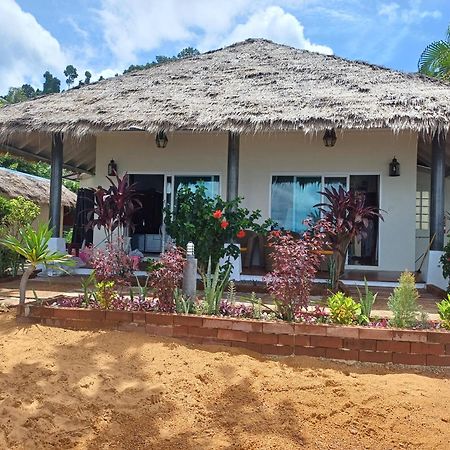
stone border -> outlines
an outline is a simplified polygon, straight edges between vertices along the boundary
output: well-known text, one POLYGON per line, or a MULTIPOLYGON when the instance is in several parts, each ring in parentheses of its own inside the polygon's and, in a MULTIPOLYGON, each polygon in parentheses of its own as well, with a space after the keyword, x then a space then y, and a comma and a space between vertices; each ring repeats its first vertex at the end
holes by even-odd
POLYGON ((17 307, 17 322, 22 323, 37 323, 65 328, 89 330, 109 329, 140 332, 155 336, 173 337, 197 344, 213 344, 245 348, 262 354, 283 356, 300 355, 367 362, 388 363, 427 366, 443 366, 450 367, 450 332, 442 331, 372 328, 357 326, 318 325, 230 318, 145 312, 138 312, 40 306, 31 304, 17 307))

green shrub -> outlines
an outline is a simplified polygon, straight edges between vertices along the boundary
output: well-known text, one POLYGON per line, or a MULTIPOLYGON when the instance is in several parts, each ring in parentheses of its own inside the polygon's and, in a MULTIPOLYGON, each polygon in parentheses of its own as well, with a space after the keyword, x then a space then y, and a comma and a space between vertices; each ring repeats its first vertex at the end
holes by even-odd
POLYGON ((403 328, 413 326, 417 321, 418 307, 418 303, 417 303, 419 295, 415 285, 415 279, 413 274, 408 271, 404 271, 399 278, 399 286, 395 288, 388 301, 388 306, 393 314, 393 318, 390 320, 390 324, 396 327, 403 328))
POLYGON ((202 274, 202 278, 204 286, 204 298, 205 314, 212 315, 218 315, 221 301, 222 299, 224 290, 228 283, 232 266, 227 264, 222 272, 219 264, 217 264, 213 275, 211 268, 211 257, 209 260, 206 274, 202 274))
POLYGON ((442 324, 443 327, 450 330, 450 294, 447 294, 447 298, 442 300, 441 302, 437 303, 438 311, 442 324))
POLYGON ((364 277, 364 295, 360 290, 357 286, 357 288, 360 299, 361 315, 360 313, 359 322, 362 324, 369 323, 373 305, 375 302, 378 293, 373 294, 370 290, 367 281, 364 277))
POLYGON ((361 306, 350 297, 341 292, 337 292, 328 298, 327 302, 332 322, 339 324, 348 325, 354 323, 358 318, 361 312, 361 306))

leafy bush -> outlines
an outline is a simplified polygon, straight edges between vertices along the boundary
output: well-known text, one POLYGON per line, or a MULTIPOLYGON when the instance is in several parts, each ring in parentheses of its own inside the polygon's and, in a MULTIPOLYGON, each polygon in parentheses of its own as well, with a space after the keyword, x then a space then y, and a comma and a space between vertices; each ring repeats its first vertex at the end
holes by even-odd
POLYGON ((440 258, 440 264, 442 268, 442 273, 444 278, 448 280, 448 286, 447 291, 450 292, 450 239, 444 247, 443 252, 443 253, 440 258))
POLYGON ((208 264, 207 273, 202 274, 202 278, 204 286, 204 295, 205 313, 209 315, 219 314, 219 309, 222 299, 224 290, 229 281, 232 266, 227 265, 222 272, 220 265, 217 264, 213 275, 211 269, 212 264, 210 257, 208 264))
POLYGON ((337 189, 333 187, 324 189, 321 193, 327 202, 316 205, 321 213, 323 218, 330 226, 331 245, 334 253, 333 274, 331 274, 330 279, 333 284, 332 288, 336 290, 342 271, 343 273, 348 248, 353 239, 360 239, 366 236, 369 221, 378 218, 384 220, 379 209, 365 205, 365 196, 360 193, 356 193, 352 190, 346 190, 341 186, 337 189))
POLYGON ((364 293, 363 295, 358 287, 357 288, 360 299, 361 314, 359 319, 360 323, 369 323, 371 315, 373 304, 375 303, 378 293, 373 294, 370 290, 367 281, 364 277, 364 293))
POLYGON ((329 309, 332 322, 339 324, 345 325, 349 325, 355 322, 358 318, 361 312, 360 305, 356 302, 350 297, 341 292, 337 292, 329 297, 327 301, 327 305, 329 309))
MULTIPOLYGON (((32 202, 22 197, 18 197, 13 199, 7 199, 0 196, 0 238, 9 235, 17 238, 19 234, 19 229, 31 224, 38 216, 40 212, 39 206, 32 202)), ((16 252, 5 247, 0 249, 0 277, 11 276, 16 276, 21 268, 23 269, 23 258, 16 252)))
POLYGON ((133 262, 130 256, 124 251, 123 246, 119 243, 107 243, 105 249, 98 248, 92 251, 92 255, 90 261, 95 273, 95 279, 97 282, 108 281, 113 281, 116 285, 121 286, 129 284, 129 281, 133 275, 133 262))
POLYGON ((393 317, 390 321, 390 324, 396 327, 403 328, 412 326, 417 322, 418 307, 418 303, 417 303, 419 295, 415 285, 415 279, 413 274, 405 270, 401 275, 399 279, 399 286, 395 288, 388 301, 388 308, 393 312, 393 317))
POLYGON ((154 289, 158 302, 159 310, 165 312, 173 312, 175 307, 175 300, 174 300, 176 289, 181 287, 183 277, 184 259, 184 251, 178 247, 172 247, 164 253, 161 256, 160 260, 151 273, 150 280, 150 286, 154 289))
POLYGON ((273 223, 270 219, 260 225, 256 222, 262 217, 259 210, 251 212, 247 209, 240 207, 241 198, 237 198, 231 201, 224 201, 219 196, 212 198, 208 196, 206 188, 203 184, 199 184, 194 191, 187 187, 182 187, 177 191, 176 206, 173 212, 169 208, 165 208, 165 221, 167 232, 175 241, 177 245, 185 249, 189 240, 195 244, 195 251, 200 270, 205 271, 210 257, 213 265, 217 265, 222 257, 230 257, 237 258, 240 252, 239 248, 232 244, 236 237, 242 237, 245 229, 250 229, 264 234, 273 223), (225 247, 224 243, 231 243, 225 247))
POLYGON ((442 324, 443 327, 450 330, 450 294, 448 294, 446 299, 442 300, 441 302, 437 303, 438 311, 442 324))
POLYGON ((39 264, 46 264, 50 263, 58 265, 62 264, 73 267, 74 263, 70 256, 59 252, 51 252, 48 247, 48 244, 52 235, 52 230, 49 229, 47 224, 41 224, 36 231, 29 225, 20 228, 18 232, 18 238, 12 235, 8 235, 0 239, 0 244, 20 255, 29 264, 24 272, 20 284, 20 304, 24 304, 26 297, 26 289, 29 277, 39 264))
POLYGON ((100 281, 95 284, 95 288, 94 297, 98 304, 100 308, 105 309, 109 309, 111 305, 118 295, 117 293, 116 286, 114 281, 100 281))
POLYGON ((265 278, 268 291, 274 299, 277 307, 277 314, 281 319, 290 321, 294 320, 299 311, 307 308, 309 301, 309 296, 313 281, 322 260, 324 256, 320 252, 327 244, 326 238, 327 224, 319 220, 304 233, 301 238, 297 238, 288 233, 277 231, 272 232, 269 237, 269 245, 272 249, 273 269, 265 278))

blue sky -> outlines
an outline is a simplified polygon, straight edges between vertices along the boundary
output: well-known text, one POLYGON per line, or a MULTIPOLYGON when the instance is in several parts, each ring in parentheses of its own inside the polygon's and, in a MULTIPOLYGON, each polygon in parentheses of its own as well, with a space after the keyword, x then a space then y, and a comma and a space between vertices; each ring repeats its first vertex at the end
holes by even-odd
POLYGON ((144 63, 153 59, 157 54, 172 55, 187 46, 195 46, 202 52, 251 37, 262 37, 296 47, 370 62, 405 71, 415 71, 420 53, 429 42, 443 38, 450 21, 450 0, 192 0, 0 0, 0 94, 6 93, 8 87, 28 82, 37 87, 42 85, 42 75, 47 69, 64 81, 63 70, 67 64, 74 64, 80 74, 89 69, 95 80, 100 75, 109 76, 122 71, 131 64, 144 63))

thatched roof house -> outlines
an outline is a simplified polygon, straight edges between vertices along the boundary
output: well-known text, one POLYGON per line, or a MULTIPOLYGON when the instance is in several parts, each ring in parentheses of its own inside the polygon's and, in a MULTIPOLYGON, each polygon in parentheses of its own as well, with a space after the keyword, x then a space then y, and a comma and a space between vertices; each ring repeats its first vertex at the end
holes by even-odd
POLYGON ((361 62, 300 50, 261 39, 251 39, 225 48, 116 77, 62 93, 38 98, 0 109, 0 140, 6 141, 18 148, 49 159, 51 131, 67 133, 64 161, 69 167, 91 172, 95 167, 93 152, 96 143, 92 136, 102 131, 123 130, 143 130, 154 132, 158 130, 227 131, 250 132, 284 130, 320 131, 326 128, 347 129, 389 128, 395 130, 433 131, 440 128, 447 131, 450 126, 450 84, 417 74, 408 74, 361 62))
MULTIPOLYGON (((0 196, 11 198, 21 196, 25 198, 41 205, 48 205, 49 201, 50 185, 50 180, 40 177, 12 170, 0 167, 0 196)), ((62 206, 74 207, 76 203, 76 194, 63 186, 62 193, 62 206)))
MULTIPOLYGON (((175 61, 0 109, 0 145, 12 153, 51 161, 55 180, 59 179, 63 166, 91 174, 83 177, 84 188, 104 185, 107 173, 128 172, 138 184, 145 206, 135 226, 131 245, 149 254, 164 246, 163 206, 174 206, 178 186, 206 182, 209 190, 231 200, 241 195, 245 208, 260 210, 264 218, 271 217, 284 229, 301 232, 304 219, 315 213, 314 206, 321 201, 320 191, 327 186, 340 186, 363 193, 368 205, 386 210, 385 221, 369 223, 367 235, 361 242, 352 242, 347 265, 365 270, 400 271, 406 268, 414 270, 433 235, 432 250, 442 250, 444 243, 444 220, 446 186, 445 169, 449 169, 450 84, 417 74, 408 74, 361 62, 300 50, 261 39, 251 39, 215 51, 175 61)), ((55 188, 52 197, 52 221, 57 224, 60 190, 55 188)), ((102 242, 102 233, 94 232, 94 243, 102 242)))

